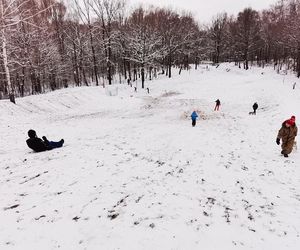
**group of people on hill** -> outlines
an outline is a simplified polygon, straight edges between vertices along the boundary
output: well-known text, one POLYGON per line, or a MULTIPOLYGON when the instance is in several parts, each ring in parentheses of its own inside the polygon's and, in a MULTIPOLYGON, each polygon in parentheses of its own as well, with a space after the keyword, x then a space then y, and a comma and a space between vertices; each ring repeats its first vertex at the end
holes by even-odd
MULTIPOLYGON (((282 149, 281 154, 285 156, 283 157, 288 157, 288 155, 292 152, 294 144, 295 144, 295 138, 297 135, 297 129, 298 131, 295 121, 295 116, 291 116, 291 118, 284 121, 279 131, 276 139, 276 143, 280 146, 280 140, 282 141, 281 146, 282 149)), ((192 124, 193 128, 196 124, 196 121, 198 117, 198 113, 194 110, 191 115, 192 124)), ((258 105, 256 101, 251 108, 253 108, 253 112, 249 112, 249 115, 256 115, 256 110, 258 109, 258 105)), ((216 104, 214 110, 215 111, 219 111, 219 110, 221 103, 219 99, 215 100, 216 104)))
MULTIPOLYGON (((196 111, 194 110, 191 115, 192 123, 193 128, 196 124, 196 121, 198 117, 198 115, 196 111)), ((258 109, 258 105, 257 102, 255 102, 252 107, 253 108, 253 112, 249 112, 249 115, 256 115, 256 110, 258 109)), ((216 103, 214 109, 214 111, 219 111, 221 104, 220 100, 218 99, 214 102, 216 103)))
MULTIPOLYGON (((192 123, 193 128, 196 124, 196 121, 198 117, 198 115, 196 111, 194 110, 191 115, 192 123)), ((219 111, 219 110, 221 103, 219 99, 218 98, 215 102, 216 104, 214 110, 215 111, 219 111)))
MULTIPOLYGON (((298 130, 295 121, 295 116, 291 116, 291 118, 284 121, 279 131, 275 142, 279 145, 281 140, 281 146, 282 150, 281 152, 286 158, 292 152, 295 141, 295 137, 297 136, 297 132, 298 130)), ((44 135, 41 140, 34 130, 30 129, 28 132, 29 139, 26 140, 27 146, 36 152, 40 152, 62 147, 64 143, 64 138, 57 142, 53 141, 49 141, 44 135)), ((192 123, 193 128, 196 124, 196 121, 198 117, 198 113, 194 110, 191 115, 192 123)), ((253 111, 248 113, 256 115, 256 111, 258 108, 257 102, 252 105, 253 111)), ((214 111, 219 111, 221 103, 219 99, 217 99, 214 111)))

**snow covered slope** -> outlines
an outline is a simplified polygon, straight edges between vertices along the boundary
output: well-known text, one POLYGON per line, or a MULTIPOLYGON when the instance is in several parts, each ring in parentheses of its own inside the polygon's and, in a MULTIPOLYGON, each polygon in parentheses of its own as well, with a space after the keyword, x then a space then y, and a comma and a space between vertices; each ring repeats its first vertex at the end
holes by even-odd
POLYGON ((147 83, 151 94, 139 88, 137 94, 127 85, 118 85, 118 96, 107 96, 101 87, 86 87, 60 90, 48 94, 17 99, 17 106, 5 101, 0 101, 0 249, 98 249, 188 249, 219 250, 244 249, 267 250, 300 250, 300 182, 299 151, 294 151, 288 159, 282 157, 275 140, 282 121, 294 114, 300 120, 300 85, 293 90, 294 77, 278 75, 271 69, 252 69, 246 72, 231 65, 222 65, 218 68, 212 67, 188 71, 171 79, 163 78, 147 83), (28 129, 35 129, 40 137, 44 135, 53 140, 66 139, 64 148, 34 154, 25 144, 28 129), (189 116, 194 109, 201 115, 193 129, 189 116), (247 115, 256 100, 259 106, 256 117, 247 115), (221 101, 221 111, 213 112, 214 102, 218 97, 221 101))

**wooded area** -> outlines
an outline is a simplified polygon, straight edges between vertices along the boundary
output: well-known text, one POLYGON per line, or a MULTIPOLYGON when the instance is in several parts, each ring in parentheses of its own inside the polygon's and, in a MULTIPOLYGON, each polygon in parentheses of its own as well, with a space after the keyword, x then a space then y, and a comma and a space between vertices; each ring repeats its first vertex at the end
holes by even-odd
POLYGON ((125 83, 141 79, 143 88, 145 79, 151 79, 160 73, 172 78, 172 71, 176 66, 179 71, 186 69, 192 64, 196 67, 202 61, 207 60, 217 63, 231 61, 247 70, 252 62, 262 67, 271 63, 278 71, 284 64, 300 77, 300 0, 281 0, 267 10, 259 12, 247 7, 235 17, 223 13, 216 15, 209 27, 199 24, 190 13, 178 13, 169 9, 150 7, 140 7, 130 12, 124 0, 68 0, 64 2, 55 0, 0 0, 1 49, 0 54, 0 99, 8 98, 15 103, 15 97, 41 93, 70 86, 91 85, 104 85, 116 82, 125 83))

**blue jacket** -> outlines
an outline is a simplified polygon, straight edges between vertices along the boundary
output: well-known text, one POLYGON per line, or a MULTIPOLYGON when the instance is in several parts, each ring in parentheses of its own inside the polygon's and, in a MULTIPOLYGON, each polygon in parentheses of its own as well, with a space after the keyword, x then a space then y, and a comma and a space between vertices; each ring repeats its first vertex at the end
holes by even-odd
POLYGON ((192 120, 196 120, 198 116, 196 112, 194 111, 191 115, 192 120))

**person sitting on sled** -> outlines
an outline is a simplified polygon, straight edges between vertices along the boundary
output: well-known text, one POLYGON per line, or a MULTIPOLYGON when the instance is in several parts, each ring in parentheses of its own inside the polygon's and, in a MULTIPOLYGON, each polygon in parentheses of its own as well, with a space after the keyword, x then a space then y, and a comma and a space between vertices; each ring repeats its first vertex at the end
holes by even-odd
POLYGON ((52 141, 48 141, 48 139, 44 136, 43 135, 42 139, 38 138, 35 131, 31 129, 28 132, 29 139, 26 140, 26 142, 29 148, 30 148, 36 152, 40 152, 55 149, 53 148, 58 148, 63 146, 64 142, 64 139, 59 140, 61 141, 56 142, 52 141))

